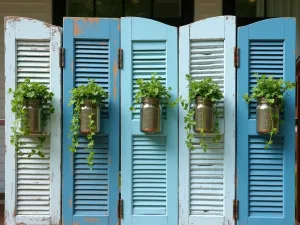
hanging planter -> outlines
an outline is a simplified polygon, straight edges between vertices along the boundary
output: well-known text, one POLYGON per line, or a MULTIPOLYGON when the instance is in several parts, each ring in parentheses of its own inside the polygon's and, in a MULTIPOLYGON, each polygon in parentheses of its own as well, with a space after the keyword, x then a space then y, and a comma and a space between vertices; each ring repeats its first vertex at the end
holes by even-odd
MULTIPOLYGON (((137 104, 141 104, 140 111, 140 131, 146 133, 152 133, 161 132, 162 107, 162 105, 167 106, 167 105, 174 106, 178 103, 178 98, 173 102, 170 100, 172 96, 168 93, 172 90, 171 87, 167 88, 160 82, 161 77, 155 77, 157 73, 153 73, 150 80, 145 82, 143 79, 139 79, 135 82, 139 85, 139 91, 136 93, 134 103, 137 104)), ((132 106, 129 110, 134 111, 137 109, 132 106)))
MULTIPOLYGON (((216 105, 215 107, 215 102, 220 100, 224 97, 218 85, 210 78, 204 78, 203 80, 199 81, 192 80, 191 75, 187 74, 186 78, 189 82, 188 88, 189 90, 189 94, 187 99, 183 99, 180 97, 182 107, 188 112, 184 119, 186 125, 185 128, 187 133, 187 137, 186 144, 190 151, 195 149, 195 148, 192 142, 194 135, 191 131, 193 130, 195 133, 199 133, 201 136, 205 136, 206 133, 213 133, 217 134, 213 141, 218 142, 220 139, 218 121, 218 113, 216 105)), ((207 148, 207 145, 202 138, 199 144, 202 149, 206 152, 207 148)))
POLYGON ((195 112, 194 113, 194 119, 195 123, 193 127, 193 131, 199 134, 202 130, 204 133, 210 133, 214 132, 215 127, 214 124, 214 113, 213 102, 209 100, 204 100, 204 98, 197 96, 195 100, 194 107, 195 112))
POLYGON ((279 111, 278 102, 277 98, 273 104, 269 103, 268 102, 266 98, 262 97, 257 99, 256 118, 256 129, 258 134, 268 134, 273 131, 272 130, 273 128, 277 130, 278 133, 279 131, 279 111))
POLYGON ((92 80, 89 80, 87 85, 82 85, 72 89, 72 95, 69 102, 69 106, 74 105, 72 121, 71 122, 71 130, 72 144, 69 148, 71 152, 76 152, 78 144, 78 140, 79 132, 87 136, 88 142, 86 149, 89 153, 89 156, 87 158, 87 162, 91 169, 93 165, 94 153, 94 141, 93 139, 95 134, 100 132, 100 107, 103 107, 104 105, 103 101, 108 98, 108 93, 101 87, 92 80))
POLYGON ((141 103, 142 103, 140 111, 140 128, 141 132, 147 132, 152 133, 161 131, 161 121, 162 109, 159 98, 142 98, 141 103))
MULTIPOLYGON (((34 134, 42 132, 41 125, 41 100, 39 99, 34 99, 32 100, 25 100, 26 103, 24 109, 26 110, 28 125, 29 132, 30 134, 34 134)), ((26 124, 22 124, 22 128, 25 128, 26 124)))
POLYGON ((18 155, 22 156, 21 146, 25 144, 19 139, 23 136, 37 135, 39 142, 31 151, 28 155, 28 158, 35 154, 39 155, 41 157, 45 157, 45 156, 42 150, 47 134, 44 130, 49 122, 50 115, 54 113, 54 108, 51 102, 54 95, 52 92, 49 92, 47 86, 41 84, 37 82, 30 82, 30 78, 26 78, 23 83, 18 85, 15 91, 9 89, 8 93, 13 94, 13 98, 11 102, 12 108, 12 112, 15 113, 16 119, 11 128, 13 133, 10 140, 11 144, 13 144, 18 155))
POLYGON ((84 102, 81 106, 80 111, 80 132, 84 134, 91 134, 92 132, 97 133, 101 132, 100 131, 100 108, 98 104, 96 104, 92 103, 92 100, 84 100, 84 102), (90 125, 93 120, 94 126, 94 130, 92 129, 90 125))
POLYGON ((256 129, 258 134, 269 134, 270 136, 269 140, 266 142, 265 149, 269 148, 269 145, 273 143, 272 139, 273 135, 279 132, 279 116, 281 111, 282 113, 284 103, 283 103, 285 91, 295 89, 295 84, 288 81, 286 82, 281 79, 275 79, 271 76, 268 77, 264 75, 260 77, 256 74, 257 80, 257 85, 252 88, 252 93, 249 97, 247 93, 243 96, 245 101, 249 104, 251 100, 257 100, 256 115, 256 129))

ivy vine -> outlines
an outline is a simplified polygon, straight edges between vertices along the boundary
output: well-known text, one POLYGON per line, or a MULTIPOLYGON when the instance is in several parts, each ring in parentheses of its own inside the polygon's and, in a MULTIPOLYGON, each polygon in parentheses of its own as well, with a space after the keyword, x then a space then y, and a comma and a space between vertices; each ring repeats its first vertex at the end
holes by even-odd
MULTIPOLYGON (((249 96, 248 94, 244 94, 243 99, 248 103, 252 100, 256 100, 263 97, 270 106, 273 106, 275 103, 278 107, 280 112, 282 112, 284 108, 284 93, 289 94, 285 91, 291 90, 295 88, 295 83, 294 83, 287 81, 283 81, 283 79, 276 79, 271 76, 261 75, 260 77, 257 73, 255 76, 257 80, 257 85, 252 88, 252 94, 249 96)), ((271 121, 271 130, 269 133, 269 139, 266 143, 265 147, 263 148, 267 149, 273 142, 272 138, 278 131, 276 127, 274 127, 273 120, 279 120, 279 115, 274 114, 271 108, 270 107, 271 121)))
MULTIPOLYGON (((171 96, 169 92, 173 89, 170 87, 165 87, 160 81, 162 78, 160 76, 156 77, 157 73, 153 73, 151 76, 150 81, 144 81, 146 80, 140 78, 136 80, 136 84, 139 86, 139 90, 136 94, 135 96, 134 103, 137 104, 141 103, 141 99, 144 98, 156 98, 161 99, 161 103, 165 106, 169 105, 173 107, 174 106, 179 103, 179 98, 175 99, 175 101, 171 101, 171 96)), ((135 109, 132 105, 129 110, 134 111, 135 109)))
POLYGON ((35 154, 36 154, 43 158, 46 156, 43 152, 43 147, 46 140, 47 134, 44 130, 48 123, 51 114, 53 114, 55 110, 51 102, 54 95, 54 93, 50 92, 46 86, 37 82, 31 82, 29 78, 26 78, 22 83, 18 84, 16 90, 9 89, 7 94, 13 94, 13 98, 11 101, 11 109, 13 113, 15 113, 16 120, 13 123, 11 128, 12 134, 10 137, 10 143, 15 146, 15 150, 19 156, 23 156, 25 154, 21 151, 21 147, 25 145, 25 143, 21 141, 21 137, 30 135, 30 125, 28 119, 28 111, 26 106, 30 100, 40 100, 41 120, 41 132, 39 137, 38 135, 38 143, 31 151, 27 156, 30 157, 35 154))
MULTIPOLYGON (((90 78, 87 85, 82 85, 72 89, 71 92, 72 95, 69 102, 69 106, 74 106, 73 110, 73 114, 71 122, 71 133, 70 135, 72 140, 72 144, 69 148, 71 152, 76 152, 78 145, 78 139, 80 127, 80 117, 81 107, 84 103, 85 100, 89 100, 93 104, 95 104, 101 107, 104 106, 103 101, 108 98, 108 93, 101 87, 90 78)), ((91 169, 93 165, 94 155, 94 142, 93 137, 95 136, 96 126, 95 122, 93 119, 93 112, 89 116, 89 126, 91 133, 87 134, 88 144, 85 150, 89 152, 87 159, 87 163, 91 169)))
MULTIPOLYGON (((180 97, 182 108, 188 112, 184 118, 185 128, 187 134, 185 143, 189 150, 194 150, 195 148, 192 141, 194 137, 192 130, 193 126, 197 123, 194 120, 194 116, 195 110, 191 106, 195 101, 196 97, 200 97, 204 100, 210 101, 213 103, 222 99, 223 98, 223 94, 220 89, 218 85, 210 78, 205 78, 199 81, 192 80, 192 75, 186 74, 186 78, 189 82, 188 87, 188 91, 189 89, 187 100, 180 97)), ((219 131, 219 122, 218 124, 219 113, 217 108, 214 103, 214 113, 216 118, 215 121, 215 129, 214 133, 217 135, 213 139, 214 142, 218 142, 221 138, 219 131)), ((207 148, 207 143, 202 139, 199 144, 202 149, 206 152, 207 148)), ((200 129, 200 136, 206 136, 204 129, 200 129)), ((204 125, 204 120, 202 120, 202 121, 204 125)))

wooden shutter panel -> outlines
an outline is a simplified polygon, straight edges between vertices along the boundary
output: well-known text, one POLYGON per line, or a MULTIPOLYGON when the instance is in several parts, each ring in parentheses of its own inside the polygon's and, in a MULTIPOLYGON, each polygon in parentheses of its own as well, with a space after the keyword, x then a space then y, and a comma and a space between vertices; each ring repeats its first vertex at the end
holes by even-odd
POLYGON ((157 224, 164 225, 173 225, 178 224, 178 144, 177 140, 178 134, 178 107, 164 109, 162 122, 162 132, 149 135, 140 132, 139 125, 139 110, 133 113, 129 109, 133 101, 134 95, 138 90, 135 81, 137 78, 149 79, 152 73, 155 72, 162 77, 165 85, 172 88, 171 94, 174 101, 178 94, 177 87, 178 83, 177 58, 177 29, 173 27, 154 21, 148 19, 138 18, 121 18, 121 42, 124 53, 121 85, 122 93, 121 97, 122 103, 121 109, 122 125, 121 129, 122 135, 121 141, 122 161, 122 196, 124 203, 124 214, 123 225, 138 225, 142 224, 149 225, 157 224))
POLYGON ((120 104, 119 99, 119 76, 117 55, 120 42, 119 23, 119 19, 81 18, 64 18, 64 45, 66 54, 65 58, 64 79, 64 96, 63 107, 64 123, 63 127, 64 131, 63 138, 64 159, 63 166, 63 220, 64 224, 93 224, 97 223, 105 225, 112 224, 117 224, 118 180, 119 166, 119 108, 120 104), (89 169, 86 159, 89 153, 84 150, 86 148, 88 141, 85 136, 80 136, 77 152, 73 154, 68 149, 71 144, 71 140, 68 136, 70 129, 72 113, 72 107, 68 106, 71 88, 81 85, 87 84, 89 78, 94 79, 96 83, 109 93, 109 98, 104 109, 101 112, 101 132, 95 136, 95 147, 94 165, 92 170, 89 169))
POLYGON ((295 38, 296 34, 295 19, 291 18, 277 18, 262 21, 239 28, 238 35, 238 45, 240 49, 240 66, 238 70, 238 104, 237 113, 238 117, 237 134, 237 161, 238 181, 237 190, 240 210, 238 224, 258 225, 269 224, 275 225, 290 224, 294 224, 295 216, 295 183, 294 179, 295 151, 295 91, 289 91, 289 96, 285 96, 284 112, 283 114, 284 124, 280 125, 280 133, 274 137, 274 144, 267 149, 263 149, 268 136, 264 136, 256 134, 256 101, 248 105, 243 98, 243 94, 250 93, 250 87, 256 85, 255 73, 262 75, 274 75, 275 78, 282 78, 286 81, 295 82, 295 49, 296 45, 295 38))
POLYGON ((6 177, 6 196, 5 200, 6 212, 6 225, 25 224, 60 224, 60 205, 61 175, 60 165, 61 161, 61 108, 60 104, 61 98, 61 71, 59 65, 59 52, 61 45, 61 28, 39 21, 27 18, 17 17, 5 17, 5 58, 6 92, 10 88, 14 89, 28 77, 32 81, 39 82, 47 85, 50 91, 54 92, 53 103, 55 109, 55 113, 51 115, 50 121, 47 130, 50 134, 44 146, 45 159, 35 155, 28 159, 27 154, 31 151, 30 147, 34 146, 38 143, 36 138, 32 137, 26 137, 21 139, 26 143, 21 150, 25 153, 24 157, 16 156, 14 146, 10 144, 11 129, 11 125, 15 119, 15 115, 11 111, 11 105, 12 95, 6 94, 6 122, 5 130, 6 150, 6 161, 5 165, 6 177))
MULTIPOLYGON (((194 151, 189 151, 185 144, 186 136, 184 117, 187 113, 180 105, 179 110, 179 187, 180 225, 186 225, 197 224, 210 225, 233 224, 232 215, 232 203, 234 198, 235 154, 235 70, 234 65, 235 29, 236 25, 234 16, 221 16, 198 21, 186 26, 180 27, 179 52, 179 94, 186 98, 188 97, 188 82, 185 78, 185 74, 190 74, 193 79, 200 80, 210 76, 219 85, 224 95, 224 99, 218 103, 219 112, 222 112, 219 119, 220 131, 222 137, 220 143, 213 143, 211 140, 214 135, 208 135, 204 139, 208 144, 208 148, 206 153, 196 143, 194 151)), ((195 140, 199 140, 199 135, 195 134, 195 140)))

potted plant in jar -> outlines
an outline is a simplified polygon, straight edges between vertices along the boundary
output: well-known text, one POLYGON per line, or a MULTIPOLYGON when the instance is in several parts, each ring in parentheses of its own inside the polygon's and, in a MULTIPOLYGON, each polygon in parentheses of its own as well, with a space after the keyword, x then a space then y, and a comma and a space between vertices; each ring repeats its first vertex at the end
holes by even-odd
POLYGON ((269 140, 266 142, 265 149, 267 149, 269 145, 273 143, 272 139, 273 135, 279 132, 279 118, 280 114, 283 110, 284 102, 284 95, 286 91, 291 90, 295 88, 295 84, 288 81, 284 81, 281 79, 275 79, 271 76, 267 77, 265 74, 260 77, 256 73, 257 81, 257 85, 252 88, 252 93, 250 96, 246 93, 243 97, 248 104, 252 100, 257 100, 256 115, 256 130, 258 134, 269 134, 270 136, 269 140))
POLYGON ((31 151, 28 155, 28 158, 35 154, 39 155, 41 157, 45 157, 45 156, 42 150, 47 136, 47 132, 44 132, 50 118, 50 115, 54 113, 55 110, 51 102, 54 94, 48 90, 48 87, 44 85, 37 82, 31 82, 29 78, 26 78, 23 83, 18 84, 16 90, 9 89, 7 94, 13 94, 13 98, 11 101, 11 109, 14 114, 15 112, 16 119, 13 123, 12 128, 12 134, 10 138, 11 145, 14 145, 16 153, 21 156, 24 154, 21 150, 21 148, 24 144, 20 138, 26 136, 30 136, 32 135, 37 136, 39 142, 31 151))
MULTIPOLYGON (((178 99, 171 101, 171 96, 169 92, 173 89, 170 87, 166 88, 160 81, 161 77, 160 76, 156 77, 156 73, 152 73, 150 81, 145 81, 142 79, 137 79, 136 83, 137 83, 139 87, 139 91, 136 93, 134 103, 139 105, 141 102, 140 113, 140 132, 150 133, 159 132, 161 131, 161 124, 162 106, 174 106, 178 103, 178 99)), ((133 106, 129 108, 132 111, 137 110, 133 106)))
POLYGON ((88 84, 86 85, 82 85, 72 89, 72 95, 69 102, 69 106, 74 105, 72 121, 71 122, 71 128, 72 144, 69 149, 73 152, 76 152, 78 144, 78 138, 79 132, 85 135, 87 135, 88 143, 86 150, 89 151, 89 155, 87 158, 88 165, 92 168, 94 156, 93 146, 94 148, 94 142, 93 138, 95 134, 100 132, 100 107, 103 107, 104 105, 103 101, 108 98, 108 93, 104 89, 94 82, 94 80, 89 79, 88 84))
MULTIPOLYGON (((190 151, 195 149, 195 148, 192 142, 193 136, 192 130, 196 133, 200 133, 203 137, 207 133, 216 133, 217 135, 214 139, 215 143, 220 140, 218 118, 218 110, 215 103, 223 98, 223 94, 220 89, 218 85, 210 78, 205 78, 199 81, 193 80, 192 79, 191 75, 187 74, 186 78, 189 82, 188 86, 188 90, 189 90, 187 99, 181 99, 182 108, 188 112, 184 119, 185 123, 185 128, 187 133, 187 137, 186 144, 190 151)), ((200 146, 206 153, 207 145, 204 140, 200 140, 200 146)))

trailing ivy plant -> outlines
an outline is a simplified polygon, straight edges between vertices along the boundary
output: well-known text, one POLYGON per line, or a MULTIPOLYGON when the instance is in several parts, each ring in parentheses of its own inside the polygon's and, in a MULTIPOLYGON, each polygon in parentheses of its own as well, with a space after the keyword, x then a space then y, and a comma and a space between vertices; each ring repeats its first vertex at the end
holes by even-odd
MULTIPOLYGON (((205 78, 200 81, 192 80, 192 76, 186 73, 186 78, 189 82, 188 86, 188 90, 189 90, 187 99, 183 99, 180 96, 182 107, 187 110, 187 114, 184 118, 185 125, 185 129, 187 133, 186 144, 189 150, 194 150, 195 148, 192 142, 193 137, 193 133, 191 132, 193 127, 196 123, 193 118, 195 111, 191 106, 195 101, 196 97, 200 96, 204 100, 210 101, 213 103, 222 99, 223 98, 223 94, 220 89, 218 85, 210 78, 205 78)), ((217 107, 213 104, 214 109, 214 113, 216 117, 215 122, 215 131, 216 137, 212 140, 217 143, 221 137, 219 133, 218 113, 217 107)), ((208 145, 202 140, 200 140, 200 147, 206 152, 208 145)), ((204 129, 200 129, 200 136, 205 136, 204 129)), ((201 121, 204 123, 204 120, 201 121)))
MULTIPOLYGON (((291 90, 295 88, 295 83, 290 82, 288 81, 284 81, 281 79, 276 79, 272 77, 274 76, 268 76, 264 75, 260 76, 260 78, 258 74, 254 75, 257 79, 257 85, 252 88, 252 93, 249 97, 248 93, 243 96, 244 100, 248 103, 252 100, 256 100, 263 97, 265 98, 268 104, 272 105, 276 103, 281 113, 283 111, 284 101, 284 94, 285 94, 287 90, 291 90)), ((274 119, 279 119, 277 114, 273 114, 272 110, 270 110, 272 119, 271 130, 269 133, 270 136, 268 141, 266 142, 265 149, 266 149, 273 143, 272 139, 273 135, 277 133, 278 131, 276 127, 274 127, 273 120, 274 119)))
MULTIPOLYGON (((92 104, 96 104, 100 106, 104 106, 103 101, 108 98, 108 93, 91 79, 90 78, 87 85, 82 85, 72 89, 71 92, 72 95, 69 102, 69 106, 74 106, 72 119, 71 122, 71 132, 72 144, 69 148, 71 152, 76 152, 78 145, 78 138, 80 127, 80 115, 81 107, 84 103, 85 100, 89 100, 92 104)), ((88 142, 89 140, 86 150, 90 152, 87 158, 87 163, 91 169, 93 165, 94 154, 95 154, 93 149, 94 145, 94 141, 93 138, 95 134, 96 129, 96 125, 94 120, 92 120, 93 114, 90 114, 89 117, 90 118, 89 127, 91 131, 87 136, 88 142)))
POLYGON ((21 137, 30 135, 30 128, 28 118, 28 112, 26 108, 27 102, 31 100, 40 100, 41 116, 41 131, 40 136, 38 136, 39 143, 34 147, 28 155, 30 157, 35 154, 39 155, 40 157, 44 158, 45 156, 42 150, 46 139, 46 134, 43 129, 47 126, 50 115, 54 113, 54 108, 51 102, 54 95, 54 93, 48 91, 48 87, 38 82, 31 82, 29 78, 27 78, 17 86, 16 90, 9 89, 7 94, 13 94, 13 99, 11 100, 12 112, 15 113, 16 120, 13 123, 11 128, 12 130, 12 134, 10 137, 10 143, 15 146, 15 150, 19 156, 23 156, 24 154, 21 150, 21 146, 26 145, 21 141, 21 137))
MULTIPOLYGON (((162 105, 166 106, 169 105, 173 107, 174 106, 179 102, 179 99, 174 100, 176 101, 171 101, 171 96, 169 92, 173 89, 170 87, 165 87, 160 81, 162 78, 160 76, 156 77, 156 73, 152 73, 150 81, 145 81, 142 79, 137 79, 136 82, 137 83, 139 87, 139 91, 136 93, 134 103, 137 104, 141 103, 141 99, 144 98, 157 98, 161 100, 162 105)), ((135 109, 132 105, 129 110, 134 111, 135 109)))

